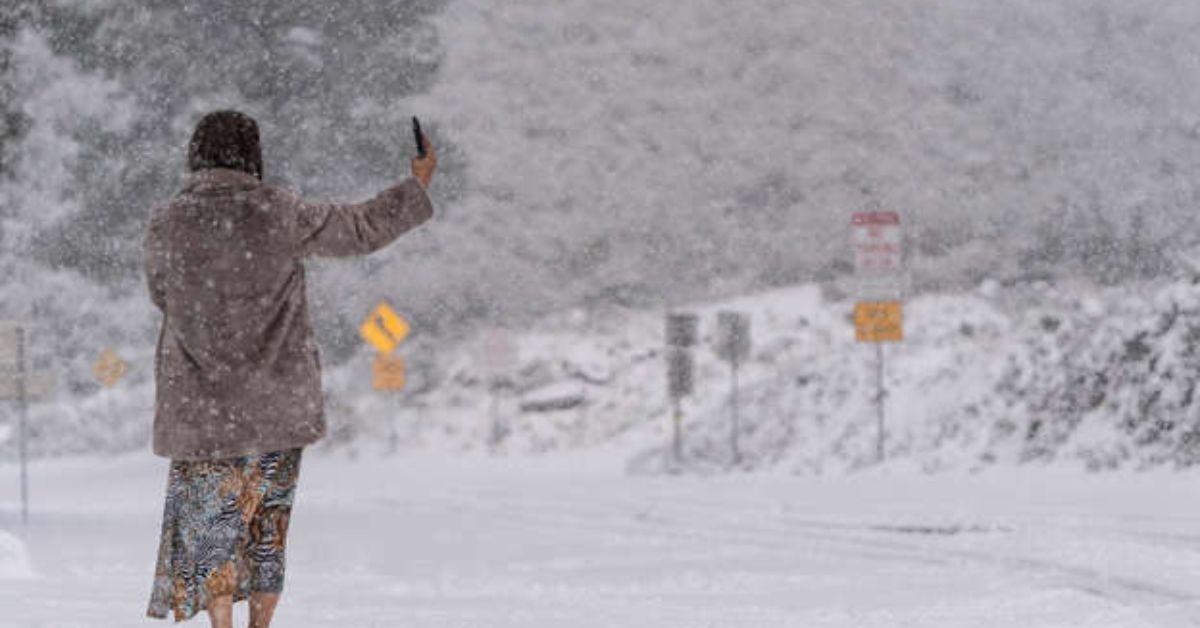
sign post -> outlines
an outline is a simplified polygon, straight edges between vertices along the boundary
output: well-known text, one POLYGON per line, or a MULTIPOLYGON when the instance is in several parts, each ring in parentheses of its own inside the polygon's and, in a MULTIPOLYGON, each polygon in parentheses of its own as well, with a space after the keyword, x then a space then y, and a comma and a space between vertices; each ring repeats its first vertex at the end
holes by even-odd
POLYGON ((23 525, 28 523, 29 501, 28 474, 28 410, 31 401, 48 397, 52 388, 53 380, 47 373, 31 373, 29 366, 29 329, 26 325, 0 322, 0 400, 12 400, 16 402, 18 422, 18 443, 20 466, 20 479, 22 518, 23 525))
POLYGON ((723 311, 718 313, 718 328, 716 349, 719 357, 730 364, 731 370, 730 415, 730 447, 734 465, 740 464, 741 460, 739 441, 740 431, 739 385, 738 376, 739 366, 749 355, 751 347, 750 328, 750 319, 746 314, 732 311, 723 311))
MULTIPOLYGON (((397 393, 403 391, 407 382, 407 369, 403 358, 391 355, 411 333, 411 326, 386 303, 380 303, 362 323, 359 330, 361 337, 378 351, 372 370, 373 388, 380 393, 397 393)), ((399 407, 388 422, 390 453, 395 453, 398 448, 398 433, 396 423, 399 412, 399 407)))
POLYGON ((668 392, 672 402, 673 412, 672 420, 673 426, 672 452, 675 464, 681 464, 683 456, 682 435, 682 399, 694 393, 694 364, 691 349, 697 342, 699 319, 697 315, 688 313, 668 313, 666 323, 668 392))
POLYGON ((500 406, 500 389, 507 375, 520 364, 520 349, 509 331, 496 329, 486 333, 483 339, 483 353, 481 363, 483 374, 487 381, 490 398, 489 405, 490 432, 488 438, 488 446, 494 452, 508 434, 508 429, 504 424, 500 406))
POLYGON ((28 514, 29 506, 27 461, 28 457, 28 402, 26 384, 26 330, 18 325, 16 329, 16 382, 19 428, 19 440, 20 472, 22 511, 22 525, 28 525, 28 514))
POLYGON ((23 325, 6 323, 0 325, 0 376, 4 378, 3 397, 15 400, 17 408, 19 464, 20 468, 21 519, 24 526, 28 524, 29 499, 28 482, 28 407, 30 394, 27 367, 27 331, 23 325))
MULTIPOLYGON (((378 354, 374 362, 372 370, 373 388, 377 391, 386 393, 391 392, 399 393, 404 390, 406 383, 406 364, 400 357, 383 354, 378 354)), ((388 422, 388 434, 389 452, 394 454, 398 449, 399 439, 396 416, 400 415, 398 407, 395 415, 388 422)))
POLYGON ((881 462, 885 459, 886 387, 886 368, 884 343, 903 341, 902 275, 903 271, 902 242, 899 213, 894 212, 876 211, 854 213, 852 217, 852 240, 859 297, 855 309, 856 340, 860 343, 875 344, 877 394, 875 398, 877 425, 876 457, 881 462))

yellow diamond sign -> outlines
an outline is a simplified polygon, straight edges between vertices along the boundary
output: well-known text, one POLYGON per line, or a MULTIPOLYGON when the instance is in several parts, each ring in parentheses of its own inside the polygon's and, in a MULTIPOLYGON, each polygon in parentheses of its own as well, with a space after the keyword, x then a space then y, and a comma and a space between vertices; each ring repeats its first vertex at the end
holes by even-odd
POLYGON ((405 339, 411 331, 409 324, 401 317, 386 303, 380 303, 360 326, 360 334, 364 340, 373 346, 384 355, 390 355, 405 339))
POLYGON ((127 371, 127 363, 111 350, 106 350, 97 361, 94 366, 94 375, 104 386, 111 387, 118 383, 124 376, 127 371))

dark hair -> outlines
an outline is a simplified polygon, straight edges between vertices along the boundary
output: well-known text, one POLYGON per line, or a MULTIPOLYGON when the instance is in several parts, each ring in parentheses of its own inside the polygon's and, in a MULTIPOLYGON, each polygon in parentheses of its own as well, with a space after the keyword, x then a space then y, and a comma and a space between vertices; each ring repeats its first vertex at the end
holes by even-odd
POLYGON ((263 174, 261 147, 258 126, 252 117, 236 111, 225 110, 208 113, 198 122, 188 146, 188 171, 196 171, 209 168, 224 168, 242 171, 261 179, 263 174))

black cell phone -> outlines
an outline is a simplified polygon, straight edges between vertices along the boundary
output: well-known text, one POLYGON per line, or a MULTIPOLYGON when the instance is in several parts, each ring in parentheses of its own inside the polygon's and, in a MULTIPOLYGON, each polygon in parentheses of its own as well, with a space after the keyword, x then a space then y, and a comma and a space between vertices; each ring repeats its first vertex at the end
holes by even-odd
POLYGON ((424 135, 421 129, 420 123, 417 117, 413 115, 412 119, 412 123, 414 138, 417 148, 418 158, 425 158, 427 155, 425 147, 424 135))

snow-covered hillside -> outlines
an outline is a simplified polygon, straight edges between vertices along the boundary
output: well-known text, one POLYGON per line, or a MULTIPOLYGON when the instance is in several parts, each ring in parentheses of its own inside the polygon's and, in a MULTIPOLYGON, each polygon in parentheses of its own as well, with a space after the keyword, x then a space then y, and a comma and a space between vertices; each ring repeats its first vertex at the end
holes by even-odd
MULTIPOLYGON (((1058 460, 1095 469, 1191 465, 1200 462, 1200 412, 1194 392, 1200 378, 1196 344, 1200 337, 1200 287, 1182 282, 1098 290, 1086 285, 1006 288, 987 282, 972 292, 924 295, 906 304, 906 340, 885 348, 885 450, 888 461, 931 471, 1058 460)), ((628 460, 632 470, 654 472, 670 469, 671 408, 666 393, 663 311, 609 309, 565 311, 524 329, 489 329, 456 340, 417 336, 400 351, 410 366, 410 387, 403 395, 372 391, 370 350, 326 374, 331 434, 324 447, 351 452, 363 450, 436 451, 486 450, 505 457, 568 450, 605 449, 628 460), (496 367, 497 338, 513 362, 496 367)), ((684 403, 684 468, 694 471, 771 468, 803 474, 853 471, 877 464, 876 355, 874 348, 854 342, 850 301, 825 297, 818 286, 803 285, 724 301, 678 306, 701 317, 701 346, 696 349, 696 393, 684 403), (740 376, 740 462, 734 465, 730 444, 730 369, 712 351, 716 314, 725 309, 750 314, 754 349, 740 376)), ((121 451, 145 447, 152 410, 149 354, 134 359, 132 380, 80 403, 60 390, 58 400, 33 406, 34 453, 121 451)), ((10 430, 4 456, 16 453, 10 430)))
POLYGON ((1107 280, 1161 271, 1160 244, 1194 240, 1192 176, 1200 162, 1195 143, 1200 96, 1191 79, 1200 9, 1194 2, 921 0, 907 3, 697 0, 684 3, 525 0, 498 5, 481 0, 454 0, 434 19, 447 52, 437 83, 414 106, 443 122, 446 134, 469 156, 471 185, 454 218, 488 235, 488 265, 478 278, 522 292, 556 277, 555 294, 588 299, 603 287, 627 285, 651 292, 634 294, 652 302, 656 294, 719 295, 827 277, 843 269, 845 224, 850 211, 877 206, 903 211, 910 230, 915 284, 921 287, 969 286, 984 279, 1079 273, 1107 280), (518 261, 550 251, 549 264, 528 270, 518 261))
MULTIPOLYGON (((1192 465, 1200 461, 1196 435, 1200 423, 1192 392, 1200 377, 1193 353, 1200 322, 1200 288, 1189 284, 1147 285, 1117 290, 1039 286, 1014 290, 987 283, 971 293, 921 296, 907 305, 906 342, 885 348, 885 449, 888 460, 932 471, 1055 460, 1096 468, 1192 465)), ((662 312, 575 312, 547 319, 533 329, 508 332, 521 357, 505 377, 508 385, 492 395, 487 372, 489 333, 443 348, 421 390, 399 401, 370 393, 367 356, 336 374, 334 417, 343 439, 387 441, 405 449, 490 449, 502 455, 600 447, 625 451, 634 470, 669 469, 670 412, 666 391, 662 312)), ((876 463, 876 354, 872 347, 854 343, 849 301, 827 301, 816 286, 801 286, 733 300, 679 308, 701 315, 704 345, 697 350, 697 393, 685 405, 685 467, 693 470, 770 467, 804 474, 856 470, 876 463), (730 370, 710 350, 716 311, 738 310, 752 315, 755 349, 741 373, 741 462, 734 466, 730 444, 730 370)))

